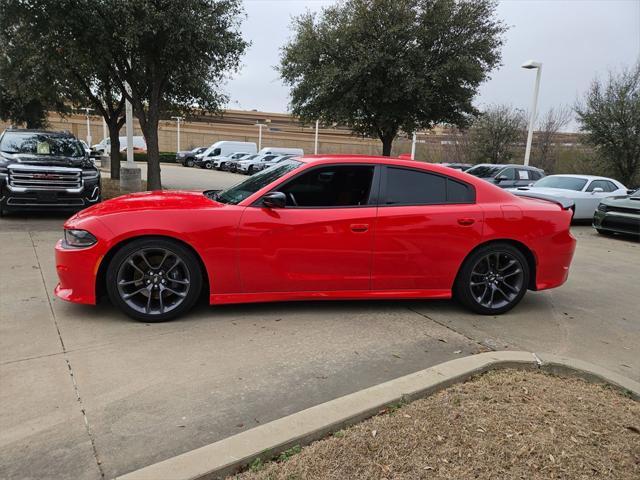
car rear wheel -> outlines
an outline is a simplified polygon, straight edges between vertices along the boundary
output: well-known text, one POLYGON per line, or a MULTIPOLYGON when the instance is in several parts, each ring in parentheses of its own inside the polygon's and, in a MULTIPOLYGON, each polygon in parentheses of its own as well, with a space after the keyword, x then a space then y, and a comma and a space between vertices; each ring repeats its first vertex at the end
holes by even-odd
POLYGON ((208 161, 209 162, 205 162, 204 167, 207 169, 212 169, 213 167, 213 163, 208 161))
POLYGON ((146 322, 160 322, 172 319, 190 310, 199 297, 202 286, 202 271, 195 255, 187 248, 178 242, 169 239, 153 238, 146 238, 132 241, 117 252, 108 265, 106 275, 106 287, 111 302, 132 318, 146 322))
POLYGON ((251 175, 254 173, 254 168, 253 166, 249 166, 248 170, 248 174, 251 175))
POLYGON ((495 315, 507 312, 520 302, 527 289, 530 274, 528 262, 524 256, 517 248, 505 243, 495 243, 480 248, 471 254, 465 261, 459 273, 454 286, 454 295, 461 303, 474 312, 487 315, 495 315))

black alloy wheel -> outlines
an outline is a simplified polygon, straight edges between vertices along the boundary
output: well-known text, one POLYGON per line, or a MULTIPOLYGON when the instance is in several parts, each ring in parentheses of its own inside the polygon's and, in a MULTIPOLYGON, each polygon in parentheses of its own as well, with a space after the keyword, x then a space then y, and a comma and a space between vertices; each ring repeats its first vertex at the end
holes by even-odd
POLYGON ((199 297, 202 286, 202 272, 198 260, 190 250, 178 242, 162 238, 145 238, 132 241, 116 253, 108 266, 106 274, 106 285, 110 300, 125 313, 133 318, 147 322, 158 322, 168 320, 188 311, 199 297))
POLYGON ((528 287, 530 274, 528 262, 522 253, 516 248, 509 244, 503 243, 495 243, 480 248, 466 259, 458 275, 454 288, 454 294, 463 304, 474 312, 488 315, 495 315, 507 312, 520 302, 528 287))

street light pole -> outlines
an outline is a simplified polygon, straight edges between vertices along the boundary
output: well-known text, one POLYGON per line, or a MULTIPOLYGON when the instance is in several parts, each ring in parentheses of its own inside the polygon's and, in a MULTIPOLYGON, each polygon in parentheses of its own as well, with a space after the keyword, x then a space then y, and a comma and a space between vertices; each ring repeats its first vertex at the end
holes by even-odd
POLYGON ((185 117, 176 116, 171 117, 171 118, 176 120, 177 122, 177 148, 176 152, 182 151, 181 150, 180 131, 180 123, 183 119, 185 117))
POLYGON ((527 139, 524 162, 525 167, 529 165, 529 160, 530 156, 533 132, 535 118, 536 116, 537 102, 541 77, 542 63, 537 61, 529 60, 520 67, 527 69, 536 69, 537 71, 532 104, 529 122, 527 139))
MULTIPOLYGON (((125 112, 126 110, 126 124, 127 146, 127 155, 126 153, 127 161, 127 165, 131 167, 135 166, 134 162, 133 141, 133 112, 131 103, 127 98, 125 112)), ((130 92, 129 84, 125 84, 126 88, 130 92)))
POLYGON ((315 129, 315 137, 314 154, 318 155, 318 136, 319 124, 319 120, 316 120, 315 129))

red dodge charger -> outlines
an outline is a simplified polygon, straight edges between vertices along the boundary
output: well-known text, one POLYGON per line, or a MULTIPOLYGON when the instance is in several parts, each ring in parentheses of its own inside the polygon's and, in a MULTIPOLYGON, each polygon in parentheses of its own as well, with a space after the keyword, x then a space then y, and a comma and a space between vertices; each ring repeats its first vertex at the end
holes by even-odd
POLYGON ((229 189, 203 192, 163 191, 127 195, 99 204, 74 215, 65 223, 64 237, 56 246, 56 263, 60 282, 54 291, 61 299, 90 305, 106 294, 112 302, 133 318, 148 322, 167 320, 188 311, 205 291, 211 304, 313 299, 400 299, 455 298, 469 309, 482 314, 500 314, 516 306, 528 289, 543 290, 565 283, 576 243, 569 230, 572 213, 570 206, 543 199, 516 196, 478 178, 446 167, 407 160, 362 156, 315 156, 285 160, 229 189))

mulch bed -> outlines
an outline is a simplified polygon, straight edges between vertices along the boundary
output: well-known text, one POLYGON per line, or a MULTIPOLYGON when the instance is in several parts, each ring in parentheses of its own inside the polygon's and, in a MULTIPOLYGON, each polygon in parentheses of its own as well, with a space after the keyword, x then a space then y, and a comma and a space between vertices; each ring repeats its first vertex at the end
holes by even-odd
POLYGON ((301 449, 297 448, 283 454, 278 460, 264 464, 258 460, 245 472, 235 477, 239 480, 314 479, 581 479, 607 478, 621 480, 640 480, 640 403, 609 387, 591 384, 579 379, 558 378, 541 372, 507 370, 490 372, 462 384, 451 387, 432 396, 386 412, 301 449))

